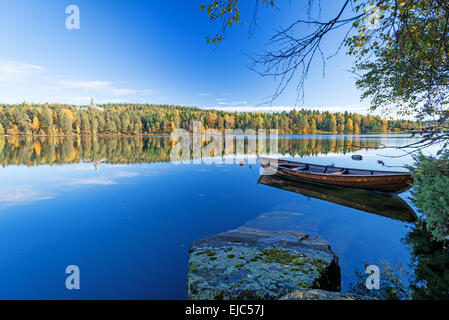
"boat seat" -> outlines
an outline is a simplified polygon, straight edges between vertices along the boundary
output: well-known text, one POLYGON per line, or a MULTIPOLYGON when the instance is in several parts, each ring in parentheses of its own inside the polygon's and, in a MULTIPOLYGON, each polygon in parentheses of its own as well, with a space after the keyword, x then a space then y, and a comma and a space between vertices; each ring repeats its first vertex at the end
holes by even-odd
POLYGON ((341 169, 339 171, 330 173, 332 175, 337 175, 348 174, 348 172, 349 170, 345 168, 341 169))
POLYGON ((333 174, 341 170, 341 169, 329 166, 325 169, 324 173, 329 174, 333 174))
POLYGON ((323 172, 324 174, 329 173, 337 172, 334 170, 338 170, 337 171, 341 169, 336 169, 334 165, 329 165, 324 167, 324 172, 323 172))
POLYGON ((305 171, 309 170, 309 166, 307 165, 305 166, 299 166, 293 169, 293 170, 298 171, 305 171))
POLYGON ((366 170, 360 170, 354 169, 350 169, 349 172, 349 174, 360 175, 367 175, 368 173, 368 171, 366 170))

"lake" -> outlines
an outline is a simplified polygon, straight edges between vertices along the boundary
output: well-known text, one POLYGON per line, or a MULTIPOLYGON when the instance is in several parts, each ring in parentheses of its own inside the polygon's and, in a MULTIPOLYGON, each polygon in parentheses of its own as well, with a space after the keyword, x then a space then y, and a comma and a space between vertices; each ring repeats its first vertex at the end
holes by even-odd
MULTIPOLYGON (((192 153, 181 162, 173 158, 176 142, 167 137, 93 137, 60 138, 0 137, 0 289, 0 299, 187 299, 188 248, 193 241, 239 227, 267 212, 296 213, 295 229, 325 238, 338 256, 342 273, 342 291, 347 291, 357 279, 355 271, 364 268, 365 263, 401 265, 412 274, 416 265, 410 243, 404 240, 411 231, 413 223, 375 208, 371 210, 345 205, 334 199, 327 200, 296 190, 287 190, 274 183, 259 183, 261 168, 250 145, 256 137, 245 138, 240 152, 236 149, 225 155, 209 149, 198 154, 192 153), (66 290, 67 265, 76 265, 80 268, 81 290, 66 290)), ((277 146, 265 153, 312 163, 383 170, 408 171, 401 166, 413 163, 410 156, 394 158, 389 156, 405 154, 397 149, 381 149, 383 145, 394 146, 404 145, 413 140, 404 135, 379 135, 345 136, 317 135, 313 136, 280 136, 276 142, 277 146), (362 154, 363 160, 357 161, 350 159, 353 154, 362 154), (381 159, 388 167, 378 164, 381 159)), ((409 199, 410 190, 400 195, 406 209, 420 215, 409 199)), ((207 145, 203 140, 200 149, 207 145)))

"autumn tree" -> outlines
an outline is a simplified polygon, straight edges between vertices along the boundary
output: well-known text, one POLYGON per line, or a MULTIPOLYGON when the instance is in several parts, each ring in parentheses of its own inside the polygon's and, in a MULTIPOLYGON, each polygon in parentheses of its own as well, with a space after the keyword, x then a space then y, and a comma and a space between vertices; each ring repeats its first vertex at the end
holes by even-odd
POLYGON ((348 118, 346 121, 344 132, 347 133, 353 133, 354 129, 353 124, 353 122, 351 118, 348 118))
POLYGON ((347 131, 348 122, 350 118, 359 120, 353 124, 355 132, 356 124, 363 133, 378 132, 386 132, 386 127, 396 132, 402 132, 406 130, 419 129, 419 123, 401 120, 386 120, 379 117, 375 118, 371 116, 313 111, 304 109, 278 113, 235 113, 231 113, 214 110, 202 110, 193 108, 167 105, 126 105, 126 108, 121 105, 103 105, 104 111, 81 109, 75 106, 67 105, 32 105, 6 105, 0 106, 0 122, 7 133, 12 135, 23 134, 56 135, 103 134, 124 134, 131 135, 144 133, 159 134, 168 134, 178 128, 189 130, 192 121, 203 121, 203 127, 222 130, 227 129, 257 130, 262 129, 279 129, 280 134, 297 134, 321 132, 335 133, 347 131))
POLYGON ((73 130, 72 124, 73 120, 73 116, 69 109, 62 109, 59 114, 58 118, 60 122, 62 131, 65 134, 72 134, 73 130))
POLYGON ((358 122, 355 122, 354 127, 354 134, 358 135, 359 133, 360 135, 360 127, 358 122))

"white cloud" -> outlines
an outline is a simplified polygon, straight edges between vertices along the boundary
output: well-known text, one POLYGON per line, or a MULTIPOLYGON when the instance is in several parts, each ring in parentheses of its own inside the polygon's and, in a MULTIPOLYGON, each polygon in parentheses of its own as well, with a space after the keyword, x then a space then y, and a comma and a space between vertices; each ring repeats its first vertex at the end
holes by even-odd
POLYGON ((78 104, 87 104, 92 96, 98 97, 97 101, 110 102, 108 98, 116 99, 117 97, 124 98, 126 97, 125 101, 135 101, 140 98, 154 94, 154 90, 146 90, 131 88, 119 82, 106 81, 102 80, 78 79, 73 78, 68 75, 59 75, 51 72, 43 66, 8 60, 0 59, 0 82, 2 82, 1 90, 2 102, 16 103, 25 101, 36 102, 43 102, 53 98, 58 102, 78 104))
POLYGON ((135 172, 125 171, 114 171, 111 176, 92 177, 84 178, 74 179, 66 183, 66 185, 74 186, 75 185, 114 185, 118 184, 117 179, 124 178, 130 178, 138 176, 139 174, 135 172))
POLYGON ((51 199, 55 196, 53 194, 49 193, 42 192, 38 190, 34 190, 32 187, 26 186, 14 186, 10 187, 0 187, 0 209, 4 209, 8 207, 21 205, 25 205, 33 202, 43 200, 51 199))
POLYGON ((103 81, 82 81, 66 80, 60 82, 63 86, 67 88, 71 88, 97 91, 114 96, 130 95, 141 94, 154 94, 153 90, 138 90, 116 86, 113 82, 103 81))
POLYGON ((48 98, 48 100, 57 103, 78 104, 89 104, 91 100, 92 97, 90 96, 56 96, 52 98, 48 98))
POLYGON ((246 101, 234 101, 230 103, 232 106, 245 105, 249 102, 246 101))
POLYGON ((92 178, 87 178, 75 179, 66 183, 68 185, 113 185, 118 183, 109 178, 105 177, 100 177, 98 178, 94 177, 92 178))
POLYGON ((118 88, 110 87, 109 90, 110 94, 117 96, 120 95, 132 95, 138 93, 138 91, 132 89, 124 88, 118 88))
POLYGON ((123 103, 124 104, 130 102, 130 100, 129 99, 121 98, 123 99, 111 98, 102 98, 100 99, 96 99, 96 102, 99 104, 104 104, 108 103, 115 104, 119 104, 123 103))
MULTIPOLYGON (((245 105, 249 102, 245 101, 228 101, 228 99, 222 98, 216 98, 215 101, 216 101, 218 105, 222 106, 226 105, 230 106, 227 108, 242 106, 240 105, 245 105)), ((218 107, 218 109, 222 108, 226 108, 224 107, 218 107)), ((215 108, 217 108, 216 106, 215 108)))
POLYGON ((114 176, 118 178, 130 178, 135 177, 139 175, 137 172, 122 171, 118 171, 116 172, 115 172, 114 176))
POLYGON ((31 64, 27 64, 19 62, 13 61, 4 60, 0 59, 0 81, 24 81, 37 74, 47 71, 44 67, 36 65, 31 64))
POLYGON ((211 108, 214 109, 230 112, 269 112, 267 113, 276 112, 282 112, 284 111, 289 112, 293 110, 297 110, 298 111, 302 109, 335 112, 346 112, 344 111, 362 113, 366 114, 369 111, 368 108, 360 105, 334 106, 322 107, 296 106, 259 106, 241 105, 248 103, 245 101, 241 101, 239 102, 234 102, 227 106, 215 106, 211 108))
POLYGON ((78 88, 94 90, 104 90, 109 88, 112 84, 112 82, 100 81, 62 81, 61 84, 69 88, 78 88))

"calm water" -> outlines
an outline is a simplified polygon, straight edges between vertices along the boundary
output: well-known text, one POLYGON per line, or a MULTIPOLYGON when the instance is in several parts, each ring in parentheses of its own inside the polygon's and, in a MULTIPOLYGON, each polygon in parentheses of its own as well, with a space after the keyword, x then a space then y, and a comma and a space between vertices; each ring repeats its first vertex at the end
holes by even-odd
MULTIPOLYGON (((0 137, 0 220, 0 299, 22 298, 27 299, 79 299, 183 299, 187 298, 186 283, 189 244, 193 241, 238 227, 264 213, 278 211, 298 214, 294 228, 325 238, 340 258, 343 290, 356 280, 353 270, 363 267, 364 263, 386 261, 391 264, 401 263, 411 270, 410 246, 402 240, 410 230, 410 223, 375 214, 258 183, 260 165, 247 165, 255 159, 254 154, 244 159, 244 166, 234 160, 232 164, 208 163, 197 159, 197 164, 170 163, 170 155, 174 145, 167 137, 117 138, 38 138, 0 137), (81 273, 81 291, 65 290, 65 267, 72 264, 79 266, 81 273)), ((379 159, 392 166, 401 166, 412 161, 410 157, 389 158, 382 156, 398 152, 391 149, 375 149, 383 144, 402 145, 410 141, 407 137, 393 136, 368 136, 354 137, 332 136, 287 136, 279 139, 277 154, 319 164, 390 170, 406 170, 402 168, 386 168, 376 163, 379 159), (362 154, 365 158, 361 161, 351 160, 352 154, 362 154)), ((406 192, 400 197, 411 205, 406 192)), ((243 153, 253 152, 245 146, 243 153)), ((211 160, 222 159, 220 154, 211 160)))

